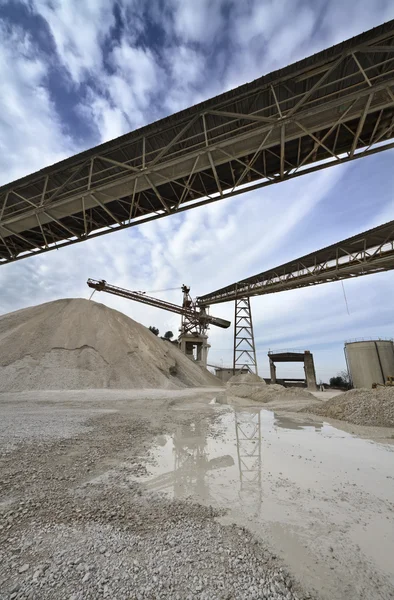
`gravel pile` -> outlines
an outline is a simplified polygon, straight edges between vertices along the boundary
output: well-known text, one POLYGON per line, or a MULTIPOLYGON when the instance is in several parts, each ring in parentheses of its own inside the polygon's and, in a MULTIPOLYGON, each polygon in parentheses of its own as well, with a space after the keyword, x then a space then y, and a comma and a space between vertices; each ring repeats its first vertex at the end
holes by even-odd
POLYGON ((277 384, 264 385, 258 384, 250 385, 242 384, 235 386, 228 386, 226 392, 229 395, 245 398, 258 402, 266 403, 272 401, 280 399, 303 399, 312 401, 316 399, 311 393, 303 389, 297 388, 285 388, 284 386, 277 384))
POLYGON ((234 385, 247 384, 253 384, 266 385, 264 379, 253 373, 247 372, 249 373, 241 373, 233 376, 229 379, 227 383, 227 387, 234 385))
POLYGON ((160 339, 143 326, 125 315, 102 304, 82 299, 62 299, 0 316, 0 391, 13 391, 54 389, 147 388, 167 388, 174 389, 191 386, 220 386, 219 380, 208 371, 195 364, 173 345, 160 339))
POLYGON ((303 412, 310 412, 319 415, 346 421, 359 425, 393 427, 394 425, 394 387, 379 387, 375 390, 369 389, 354 389, 333 398, 321 404, 317 404, 303 409, 303 412))

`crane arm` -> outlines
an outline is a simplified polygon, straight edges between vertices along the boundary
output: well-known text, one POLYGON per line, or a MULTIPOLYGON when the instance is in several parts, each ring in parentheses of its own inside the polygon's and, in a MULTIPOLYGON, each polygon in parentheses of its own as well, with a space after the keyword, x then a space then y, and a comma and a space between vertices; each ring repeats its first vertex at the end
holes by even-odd
POLYGON ((219 318, 214 317, 206 313, 205 309, 198 311, 185 307, 180 306, 163 300, 148 296, 142 292, 138 292, 125 289, 108 284, 105 280, 98 280, 88 279, 87 284, 89 287, 97 291, 103 291, 118 296, 122 297, 169 311, 175 313, 188 316, 195 319, 223 328, 228 328, 231 324, 229 321, 219 318))

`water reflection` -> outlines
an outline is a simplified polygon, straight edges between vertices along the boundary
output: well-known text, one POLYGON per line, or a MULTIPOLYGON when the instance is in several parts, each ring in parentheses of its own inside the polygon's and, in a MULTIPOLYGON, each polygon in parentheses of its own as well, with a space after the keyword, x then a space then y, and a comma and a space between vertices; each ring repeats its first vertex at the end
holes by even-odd
POLYGON ((323 422, 306 421, 304 422, 300 421, 296 421, 288 417, 281 415, 275 414, 275 427, 292 430, 301 430, 307 428, 312 428, 312 430, 317 432, 321 431, 323 426, 323 422))
POLYGON ((262 487, 262 459, 261 410, 234 410, 238 462, 240 486, 239 494, 242 501, 254 506, 255 512, 259 512, 261 507, 262 487))
POLYGON ((213 471, 230 467, 234 465, 234 458, 228 454, 212 457, 208 457, 208 439, 212 435, 205 422, 199 422, 180 425, 173 436, 168 438, 166 443, 155 457, 160 471, 166 468, 166 472, 155 477, 146 483, 150 490, 171 492, 174 497, 183 498, 190 496, 194 496, 206 501, 213 501, 206 476, 213 471))
POLYGON ((288 417, 276 414, 271 411, 249 408, 236 408, 222 416, 213 425, 204 420, 179 425, 172 436, 161 436, 157 439, 158 445, 152 452, 155 462, 150 468, 151 474, 145 485, 153 491, 163 491, 177 498, 192 497, 206 503, 214 503, 219 497, 236 493, 250 514, 258 515, 262 504, 263 487, 262 483, 263 451, 267 451, 272 435, 280 431, 304 430, 310 434, 321 433, 323 423, 295 421, 288 417))

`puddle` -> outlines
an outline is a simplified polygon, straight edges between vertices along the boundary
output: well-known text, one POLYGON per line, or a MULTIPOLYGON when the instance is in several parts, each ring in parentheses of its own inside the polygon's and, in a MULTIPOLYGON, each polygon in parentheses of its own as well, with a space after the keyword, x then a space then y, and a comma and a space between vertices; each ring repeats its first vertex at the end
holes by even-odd
MULTIPOLYGON (((313 582, 312 570, 316 575, 316 584, 321 590, 323 573, 329 582, 327 597, 335 593, 332 570, 327 561, 333 557, 332 549, 335 545, 336 568, 343 571, 344 580, 350 563, 358 565, 365 559, 370 567, 375 564, 394 585, 394 572, 391 558, 394 554, 394 448, 355 437, 328 424, 296 420, 265 410, 244 408, 223 414, 213 426, 201 421, 180 427, 173 436, 161 436, 160 444, 150 448, 155 463, 147 466, 149 475, 140 479, 148 489, 177 498, 191 498, 195 501, 229 509, 229 519, 248 526, 254 533, 270 537, 272 543, 299 575, 303 572, 313 582), (320 565, 319 556, 324 558, 320 565)), ((373 578, 368 569, 363 567, 366 577, 373 578)))
POLYGON ((143 478, 148 488, 179 498, 192 496, 198 499, 209 499, 212 504, 221 504, 223 500, 236 501, 238 494, 247 490, 255 495, 255 510, 260 510, 263 497, 268 501, 275 493, 273 487, 285 485, 286 480, 314 494, 309 486, 318 487, 317 493, 324 493, 327 498, 340 492, 339 485, 361 485, 365 491, 374 492, 378 483, 382 495, 393 501, 393 487, 394 447, 381 445, 357 438, 326 423, 300 421, 265 410, 242 409, 222 416, 213 427, 203 422, 180 426, 174 436, 160 436, 160 442, 149 451, 155 464, 148 466, 149 477, 143 478))

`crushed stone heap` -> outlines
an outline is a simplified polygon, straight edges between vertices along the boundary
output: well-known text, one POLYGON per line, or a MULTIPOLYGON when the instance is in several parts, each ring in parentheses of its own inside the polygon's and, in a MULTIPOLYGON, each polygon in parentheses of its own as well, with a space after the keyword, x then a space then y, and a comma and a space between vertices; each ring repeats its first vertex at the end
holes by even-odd
POLYGON ((227 387, 244 384, 249 385, 253 385, 257 384, 262 385, 266 385, 264 379, 253 373, 249 372, 243 373, 242 372, 232 376, 227 383, 227 387))
POLYGON ((379 387, 376 389, 354 389, 334 397, 321 404, 306 407, 302 412, 311 412, 318 415, 346 421, 359 425, 373 426, 394 427, 394 387, 379 387))
POLYGON ((163 388, 175 389, 184 387, 221 385, 219 380, 208 371, 195 364, 174 345, 157 337, 145 327, 125 315, 102 304, 83 299, 61 299, 0 316, 0 391, 18 391, 38 389, 163 388))
POLYGON ((296 398, 313 401, 315 399, 313 395, 305 389, 295 388, 287 388, 278 384, 273 384, 267 385, 264 379, 253 373, 240 373, 230 378, 226 385, 226 394, 229 396, 234 396, 260 402, 267 403, 274 400, 289 398, 288 399, 296 398))
POLYGON ((304 389, 300 388, 285 388, 284 386, 277 384, 262 385, 258 384, 250 385, 242 384, 240 385, 236 385, 228 386, 226 390, 226 394, 252 400, 258 402, 266 403, 281 399, 301 399, 313 401, 315 398, 311 393, 304 389))

